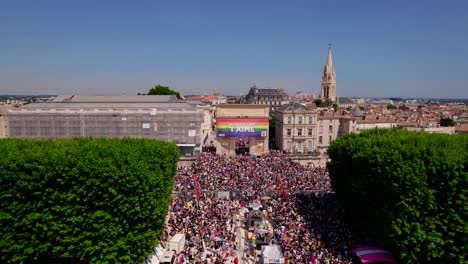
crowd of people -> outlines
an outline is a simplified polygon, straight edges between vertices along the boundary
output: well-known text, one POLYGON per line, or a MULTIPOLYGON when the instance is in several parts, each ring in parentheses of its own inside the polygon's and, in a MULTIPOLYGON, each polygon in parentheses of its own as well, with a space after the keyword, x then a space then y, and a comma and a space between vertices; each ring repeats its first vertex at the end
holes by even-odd
POLYGON ((351 263, 351 249, 357 245, 348 226, 344 223, 341 210, 336 204, 326 169, 309 165, 304 165, 291 161, 287 154, 274 150, 257 158, 246 156, 237 156, 231 157, 210 152, 199 154, 196 161, 192 166, 179 168, 175 178, 173 198, 166 227, 160 241, 167 241, 178 232, 186 235, 185 263, 223 263, 236 262, 239 245, 237 241, 240 211, 244 205, 254 202, 262 203, 267 212, 266 216, 273 226, 272 241, 280 246, 288 263, 351 263), (229 196, 218 197, 218 192, 229 193, 229 196), (269 199, 263 199, 267 194, 269 199))

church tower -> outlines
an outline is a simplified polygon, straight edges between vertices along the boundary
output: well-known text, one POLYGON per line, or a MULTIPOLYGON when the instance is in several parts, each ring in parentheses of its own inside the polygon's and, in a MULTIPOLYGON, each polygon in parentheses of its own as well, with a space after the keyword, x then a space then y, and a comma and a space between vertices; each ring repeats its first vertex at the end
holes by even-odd
POLYGON ((334 66, 333 66, 331 50, 331 45, 329 45, 327 61, 327 63, 324 67, 322 78, 321 91, 320 98, 325 101, 325 100, 329 99, 334 102, 338 101, 337 100, 336 93, 336 75, 334 66))

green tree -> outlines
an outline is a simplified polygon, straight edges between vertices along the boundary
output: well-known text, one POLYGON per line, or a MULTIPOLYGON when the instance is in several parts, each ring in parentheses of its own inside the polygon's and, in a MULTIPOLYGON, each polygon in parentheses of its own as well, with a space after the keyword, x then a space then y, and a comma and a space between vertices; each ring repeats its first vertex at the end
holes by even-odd
POLYGON ((468 135, 447 135, 411 132, 404 130, 373 130, 357 134, 346 135, 332 142, 328 150, 331 160, 328 165, 332 186, 341 204, 345 207, 351 218, 362 231, 373 236, 378 242, 393 250, 400 259, 401 263, 466 263, 468 247, 468 135))
POLYGON ((101 139, 81 138, 70 140, 28 140, 6 139, 0 140, 0 195, 0 263, 48 263, 52 258, 61 257, 77 259, 92 263, 141 263, 150 255, 158 241, 167 214, 179 153, 176 144, 147 139, 101 139))
POLYGON ((148 95, 177 95, 175 96, 179 99, 181 99, 180 93, 172 90, 167 86, 158 85, 152 88, 151 88, 147 94, 148 95))
POLYGON ((315 103, 317 107, 322 107, 323 105, 324 104, 322 99, 315 99, 314 102, 315 103))
POLYGON ((336 112, 340 109, 339 108, 338 104, 334 103, 336 104, 333 104, 334 111, 336 112))
POLYGON ((388 110, 392 109, 396 109, 397 107, 393 104, 389 104, 387 105, 387 109, 390 109, 388 110))
POLYGON ((454 122, 453 119, 449 118, 443 118, 441 119, 440 120, 440 126, 448 127, 450 126, 454 126, 454 122))
POLYGON ((326 99, 324 103, 323 104, 324 107, 329 107, 333 106, 333 101, 330 99, 326 99))

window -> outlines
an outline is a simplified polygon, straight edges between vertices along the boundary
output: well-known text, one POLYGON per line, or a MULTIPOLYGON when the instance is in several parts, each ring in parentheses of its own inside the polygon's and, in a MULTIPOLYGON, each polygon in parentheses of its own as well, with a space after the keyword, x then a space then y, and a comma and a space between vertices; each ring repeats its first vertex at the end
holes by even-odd
POLYGON ((312 151, 312 141, 308 141, 307 145, 308 143, 308 150, 311 151, 312 151))
POLYGON ((291 129, 287 129, 287 136, 291 136, 291 129))
POLYGON ((291 148, 291 141, 287 141, 287 148, 285 149, 290 150, 291 148))
POLYGON ((287 119, 288 120, 288 124, 291 124, 291 117, 289 115, 287 119))
POLYGON ((329 132, 330 134, 333 133, 333 127, 331 124, 329 127, 329 132))
POLYGON ((329 136, 329 142, 333 141, 332 140, 332 136, 329 136))
POLYGON ((323 144, 322 136, 319 136, 319 144, 323 144))
POLYGON ((322 134, 323 132, 323 126, 319 126, 319 133, 322 134))
POLYGON ((309 118, 309 124, 312 124, 313 122, 312 116, 309 116, 308 120, 309 118))
POLYGON ((355 130, 355 126, 352 126, 352 132, 353 132, 357 131, 355 130))
POLYGON ((298 117, 298 124, 302 124, 302 117, 300 117, 302 116, 298 117))
POLYGON ((296 151, 299 152, 303 152, 302 146, 302 142, 297 142, 296 147, 296 151))
POLYGON ((308 136, 312 136, 312 129, 308 129, 308 136))
POLYGON ((302 129, 298 129, 297 131, 297 135, 300 136, 302 136, 302 129))

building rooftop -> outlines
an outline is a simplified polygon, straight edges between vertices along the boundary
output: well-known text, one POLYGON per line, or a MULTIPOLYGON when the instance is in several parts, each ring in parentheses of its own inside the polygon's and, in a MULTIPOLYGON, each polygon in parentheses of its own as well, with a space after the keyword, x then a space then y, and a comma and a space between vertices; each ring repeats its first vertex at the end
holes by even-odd
POLYGON ((59 95, 50 102, 55 103, 151 103, 172 102, 176 102, 178 98, 174 95, 145 95, 127 96, 105 95, 94 95, 90 96, 78 95, 59 95))
POLYGON ((305 111, 309 111, 314 110, 310 108, 299 103, 291 103, 282 106, 277 109, 277 111, 285 112, 286 111, 296 111, 300 110, 305 111))
POLYGON ((351 115, 357 117, 362 117, 366 115, 361 111, 359 107, 358 108, 357 106, 353 108, 350 112, 351 115))
POLYGON ((33 103, 21 106, 10 110, 10 112, 16 111, 27 110, 42 110, 61 109, 65 110, 67 109, 71 110, 84 109, 101 109, 105 110, 122 109, 149 109, 153 108, 162 109, 179 109, 177 110, 186 109, 198 109, 197 105, 185 102, 159 103, 139 103, 135 102, 131 103, 129 102, 115 103, 117 102, 111 103, 98 102, 94 103, 86 103, 33 103))
POLYGON ((338 97, 337 100, 338 98, 337 102, 338 100, 338 104, 354 104, 354 103, 350 98, 346 97, 338 97))
POLYGON ((269 95, 274 96, 285 96, 289 98, 289 96, 285 93, 283 89, 277 88, 259 88, 255 86, 254 86, 250 88, 248 95, 252 96, 255 95, 265 96, 269 95))

